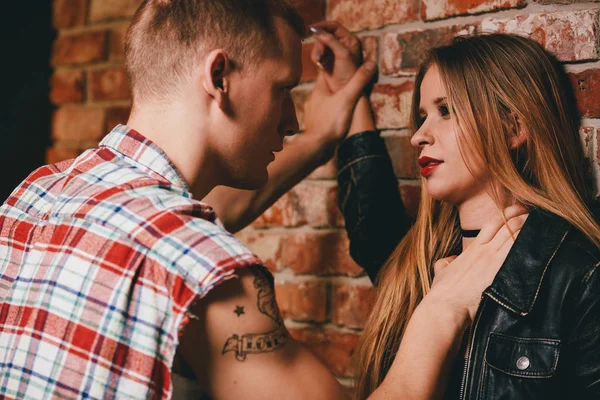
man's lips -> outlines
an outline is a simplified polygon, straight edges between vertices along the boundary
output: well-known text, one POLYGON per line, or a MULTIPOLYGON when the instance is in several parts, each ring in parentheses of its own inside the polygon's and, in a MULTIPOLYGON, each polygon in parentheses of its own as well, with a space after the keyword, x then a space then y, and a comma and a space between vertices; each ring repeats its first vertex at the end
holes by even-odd
POLYGON ((424 177, 428 176, 433 170, 443 162, 444 161, 425 156, 423 156, 418 159, 418 163, 421 167, 420 174, 424 177))

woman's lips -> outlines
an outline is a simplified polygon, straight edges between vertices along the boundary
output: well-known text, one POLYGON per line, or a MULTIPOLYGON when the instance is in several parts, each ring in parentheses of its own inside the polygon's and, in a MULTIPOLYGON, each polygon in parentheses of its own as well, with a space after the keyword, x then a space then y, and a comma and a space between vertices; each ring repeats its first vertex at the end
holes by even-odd
POLYGON ((438 167, 443 161, 424 156, 418 159, 418 162, 421 167, 420 173, 422 177, 426 177, 432 173, 434 169, 438 167))

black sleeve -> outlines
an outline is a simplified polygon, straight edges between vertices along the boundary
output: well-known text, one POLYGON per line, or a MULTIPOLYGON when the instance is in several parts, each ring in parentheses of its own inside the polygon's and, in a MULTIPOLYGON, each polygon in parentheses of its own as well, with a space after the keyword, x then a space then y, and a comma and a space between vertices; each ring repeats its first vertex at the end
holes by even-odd
POLYGON ((569 376, 569 392, 574 394, 572 398, 583 399, 600 399, 600 272, 596 264, 585 278, 579 301, 575 310, 575 322, 572 333, 564 349, 566 354, 568 368, 566 370, 569 376))
POLYGON ((391 161, 384 142, 377 131, 367 131, 350 137, 343 142, 338 150, 338 183, 339 187, 338 204, 343 214, 350 243, 350 255, 365 271, 373 282, 382 265, 409 229, 411 222, 406 212, 400 196, 397 179, 394 173, 391 161))

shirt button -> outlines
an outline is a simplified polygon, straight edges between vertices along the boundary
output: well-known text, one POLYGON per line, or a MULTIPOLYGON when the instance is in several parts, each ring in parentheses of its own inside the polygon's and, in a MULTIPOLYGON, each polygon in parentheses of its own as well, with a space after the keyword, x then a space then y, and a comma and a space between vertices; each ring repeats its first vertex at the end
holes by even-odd
POLYGON ((528 357, 524 356, 522 356, 517 360, 516 365, 519 370, 526 370, 530 365, 530 361, 528 357))

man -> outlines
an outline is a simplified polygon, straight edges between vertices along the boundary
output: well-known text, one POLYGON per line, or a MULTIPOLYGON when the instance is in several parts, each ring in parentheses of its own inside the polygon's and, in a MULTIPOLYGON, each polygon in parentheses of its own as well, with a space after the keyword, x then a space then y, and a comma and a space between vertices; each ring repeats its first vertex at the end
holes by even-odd
MULTIPOLYGON (((0 210, 0 398, 169 398, 172 392, 171 367, 177 350, 180 358, 176 368, 191 370, 206 394, 215 398, 289 398, 333 399, 345 396, 342 387, 313 355, 289 338, 276 306, 271 278, 257 257, 217 224, 213 210, 192 198, 189 187, 194 186, 194 198, 204 198, 217 184, 240 189, 258 189, 268 181, 267 166, 282 148, 284 136, 299 130, 290 93, 301 77, 301 38, 305 29, 295 10, 285 0, 144 0, 127 34, 126 65, 133 96, 132 112, 126 126, 118 126, 95 148, 75 159, 38 169, 26 178, 0 210)), ((324 161, 348 129, 354 107, 375 66, 366 64, 334 94, 322 82, 315 87, 311 128, 292 144, 304 162, 303 174, 324 161)))

